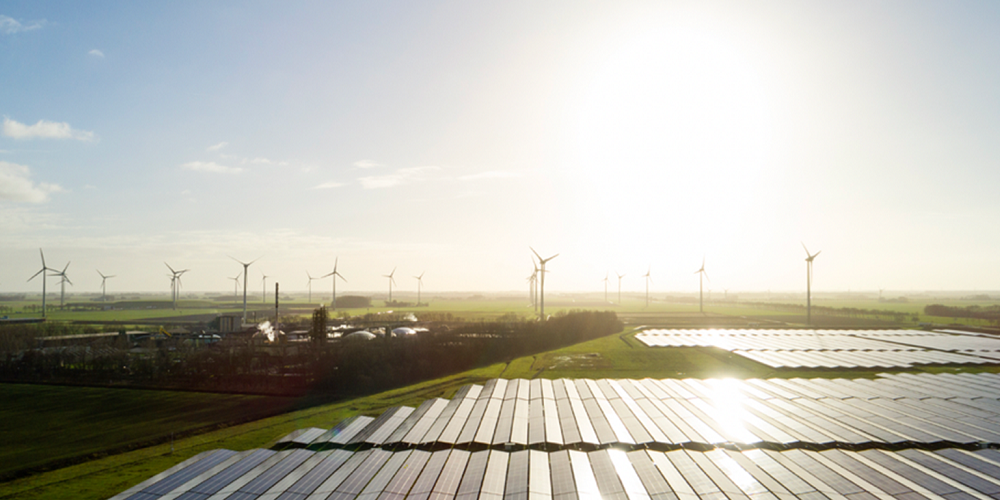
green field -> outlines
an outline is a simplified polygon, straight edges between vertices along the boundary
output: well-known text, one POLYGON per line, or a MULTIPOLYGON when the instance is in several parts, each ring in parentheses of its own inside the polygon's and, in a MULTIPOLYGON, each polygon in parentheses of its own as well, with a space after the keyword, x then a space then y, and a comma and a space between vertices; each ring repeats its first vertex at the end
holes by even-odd
POLYGON ((126 449, 170 439, 171 432, 181 437, 193 431, 232 422, 243 422, 287 411, 294 402, 289 398, 165 391, 12 384, 0 384, 0 421, 5 422, 0 428, 0 478, 21 470, 47 467, 81 459, 93 454, 126 449))

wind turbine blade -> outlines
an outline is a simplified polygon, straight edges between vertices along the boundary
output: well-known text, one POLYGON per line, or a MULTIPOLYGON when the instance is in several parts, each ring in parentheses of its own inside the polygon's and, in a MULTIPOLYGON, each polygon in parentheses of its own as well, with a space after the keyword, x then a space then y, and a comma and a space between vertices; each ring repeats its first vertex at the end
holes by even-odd
POLYGON ((800 242, 802 245, 808 257, 810 254, 810 252, 809 252, 807 247, 804 244, 804 242, 800 242))
POLYGON ((529 248, 535 255, 538 259, 539 261, 543 261, 543 260, 539 254, 530 246, 529 247, 529 248))
POLYGON ((812 255, 811 258, 813 258, 813 259, 821 253, 821 251, 817 251, 816 254, 812 255))
POLYGON ((308 276, 309 280, 313 280, 314 279, 307 270, 307 278, 308 276))
POLYGON ((110 275, 112 276, 107 276, 106 279, 110 279, 111 278, 116 277, 116 275, 110 275))
POLYGON ((165 261, 164 263, 172 273, 176 274, 176 273, 172 267, 168 265, 165 261))
POLYGON ((706 270, 705 272, 704 269, 702 272, 704 275, 706 279, 706 280, 710 281, 709 277, 706 270))
POLYGON ((33 276, 26 281, 30 281, 29 282, 37 276, 46 270, 47 269, 43 267, 40 271, 36 272, 33 276))
POLYGON ((559 256, 559 254, 556 254, 552 256, 545 260, 545 262, 551 261, 553 259, 559 256))
POLYGON ((333 274, 337 277, 340 277, 344 282, 348 282, 348 280, 341 275, 340 275, 339 272, 335 273, 333 274))
POLYGON ((40 253, 41 259, 43 265, 43 269, 46 268, 45 260, 44 258, 44 254, 41 248, 39 249, 40 253))
POLYGON ((337 257, 335 257, 335 264, 333 272, 334 274, 336 273, 339 260, 339 256, 337 257))

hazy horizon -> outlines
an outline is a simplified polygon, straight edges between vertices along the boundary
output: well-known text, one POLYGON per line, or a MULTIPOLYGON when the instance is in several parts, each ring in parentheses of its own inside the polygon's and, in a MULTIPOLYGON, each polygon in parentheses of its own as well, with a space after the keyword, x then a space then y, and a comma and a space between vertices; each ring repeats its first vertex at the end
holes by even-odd
MULTIPOLYGON (((405 2, 90 4, 56 1, 4 3, 0 15, 0 293, 40 293, 38 248, 51 268, 68 268, 73 293, 97 293, 104 272, 110 293, 170 290, 164 261, 185 273, 184 291, 225 291, 242 267, 228 257, 253 260, 248 287, 260 291, 261 270, 292 293, 306 290, 306 274, 325 276, 339 257, 338 294, 387 289, 385 276, 397 266, 395 291, 416 291, 414 276, 424 272, 424 295, 459 290, 526 293, 532 247, 545 257, 561 254, 548 265, 547 293, 599 292, 610 273, 609 293, 617 293, 616 272, 626 274, 622 292, 644 292, 641 276, 651 269, 653 294, 696 292, 703 257, 713 290, 805 291, 805 243, 816 257, 814 291, 971 291, 1000 289, 1000 234, 993 230, 1000 203, 994 187, 1000 184, 1000 4, 985 2, 608 2, 409 3, 405 2)), ((329 279, 314 283, 313 294, 329 293, 329 279)))

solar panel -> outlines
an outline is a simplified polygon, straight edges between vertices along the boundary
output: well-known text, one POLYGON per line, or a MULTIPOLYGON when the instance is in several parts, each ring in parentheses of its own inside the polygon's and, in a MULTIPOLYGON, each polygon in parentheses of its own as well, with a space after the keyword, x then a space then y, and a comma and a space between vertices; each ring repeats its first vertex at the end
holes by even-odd
POLYGON ((432 455, 429 451, 414 450, 408 457, 385 487, 382 494, 378 498, 384 500, 392 496, 396 496, 403 497, 408 493, 419 476, 432 455))
POLYGON ((599 450, 586 454, 571 450, 571 459, 574 465, 574 473, 581 499, 586 496, 607 499, 628 500, 627 496, 614 464, 608 454, 607 450, 599 450), (584 464, 578 465, 580 454, 585 458, 589 458, 590 466, 585 468, 584 464), (586 476, 585 485, 581 486, 581 479, 586 476), (586 489, 590 493, 583 493, 586 489))
POLYGON ((388 459, 371 479, 363 488, 357 496, 358 500, 375 500, 380 495, 385 492, 386 488, 412 453, 412 449, 396 453, 392 453, 388 459))
POLYGON ((428 498, 447 460, 450 450, 441 450, 432 453, 430 457, 417 479, 415 480, 407 498, 420 499, 424 499, 428 498))
POLYGON ((327 451, 323 452, 317 452, 312 454, 296 468, 288 473, 285 477, 271 487, 266 493, 276 497, 282 493, 287 491, 303 478, 307 474, 319 465, 331 455, 334 451, 327 451))
MULTIPOLYGON (((188 490, 188 492, 178 497, 183 500, 206 497, 218 492, 269 458, 275 455, 275 452, 268 450, 255 450, 243 456, 238 461, 201 483, 188 490)), ((151 492, 161 495, 167 492, 162 492, 151 492)))
POLYGON ((254 495, 259 495, 265 492, 303 462, 312 456, 314 452, 303 450, 296 450, 271 467, 251 481, 237 491, 248 493, 254 495))
POLYGON ((509 454, 509 459, 504 492, 505 499, 526 499, 528 495, 529 479, 529 450, 524 450, 515 452, 509 454))
POLYGON ((488 463, 490 451, 485 449, 484 451, 474 452, 470 456, 456 494, 456 500, 476 500, 482 488, 485 475, 488 463))
POLYGON ((550 463, 550 454, 535 450, 529 450, 528 455, 528 497, 533 499, 538 498, 544 499, 549 498, 554 494, 552 480, 552 475, 550 463))
POLYGON ((457 491, 464 471, 471 454, 471 452, 456 449, 452 450, 440 473, 437 481, 432 490, 432 496, 453 497, 457 491))
MULTIPOLYGON (((343 464, 336 468, 334 472, 325 478, 319 478, 322 482, 313 489, 312 495, 328 495, 334 491, 347 477, 351 475, 354 471, 370 454, 373 450, 366 450, 360 452, 352 453, 343 464)), ((336 452, 331 457, 336 456, 336 452)))
POLYGON ((484 500, 498 500, 504 497, 506 477, 508 472, 509 453, 500 451, 490 451, 488 461, 480 490, 480 497, 484 500))
MULTIPOLYGON (((120 500, 124 498, 130 498, 134 495, 136 495, 148 488, 207 458, 218 455, 223 461, 236 454, 229 450, 212 450, 200 453, 134 486, 119 494, 111 498, 114 500, 120 500)), ((211 466, 202 469, 205 470, 211 469, 211 466)))
POLYGON ((598 500, 602 499, 600 490, 598 485, 587 453, 575 450, 568 450, 569 460, 576 491, 576 497, 581 499, 598 500))
POLYGON ((548 454, 548 460, 550 468, 551 486, 551 492, 553 500, 565 500, 577 498, 577 488, 573 476, 573 470, 569 455, 569 451, 564 450, 548 454))
POLYGON ((402 442, 413 443, 405 438, 411 434, 418 422, 422 422, 422 431, 418 438, 423 436, 430 424, 440 412, 447 403, 447 401, 439 398, 426 400, 411 413, 402 422, 385 440, 386 443, 393 443, 402 442), (433 411, 434 413, 428 414, 433 411))

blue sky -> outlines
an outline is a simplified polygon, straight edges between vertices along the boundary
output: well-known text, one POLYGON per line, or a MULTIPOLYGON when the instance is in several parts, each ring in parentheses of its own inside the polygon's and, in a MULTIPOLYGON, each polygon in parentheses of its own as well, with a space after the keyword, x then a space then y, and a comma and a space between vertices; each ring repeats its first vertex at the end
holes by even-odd
POLYGON ((705 255, 713 288, 795 290, 803 287, 803 241, 817 251, 816 287, 821 290, 999 289, 1000 237, 994 229, 1000 205, 995 186, 1000 185, 1000 6, 991 2, 899 2, 194 2, 148 3, 4 2, 0 13, 0 292, 35 291, 39 246, 55 268, 69 261, 75 292, 96 291, 102 273, 115 275, 118 290, 167 290, 164 262, 193 270, 184 278, 187 290, 228 290, 239 266, 227 257, 262 258, 252 284, 262 270, 289 290, 305 289, 305 273, 324 274, 339 255, 346 291, 382 291, 386 274, 398 265, 400 289, 416 288, 411 276, 426 271, 425 290, 520 290, 530 270, 528 244, 545 254, 559 253, 546 284, 553 290, 600 290, 605 272, 625 272, 624 289, 643 290, 639 276, 651 266, 655 292, 697 290, 695 271, 705 255))

